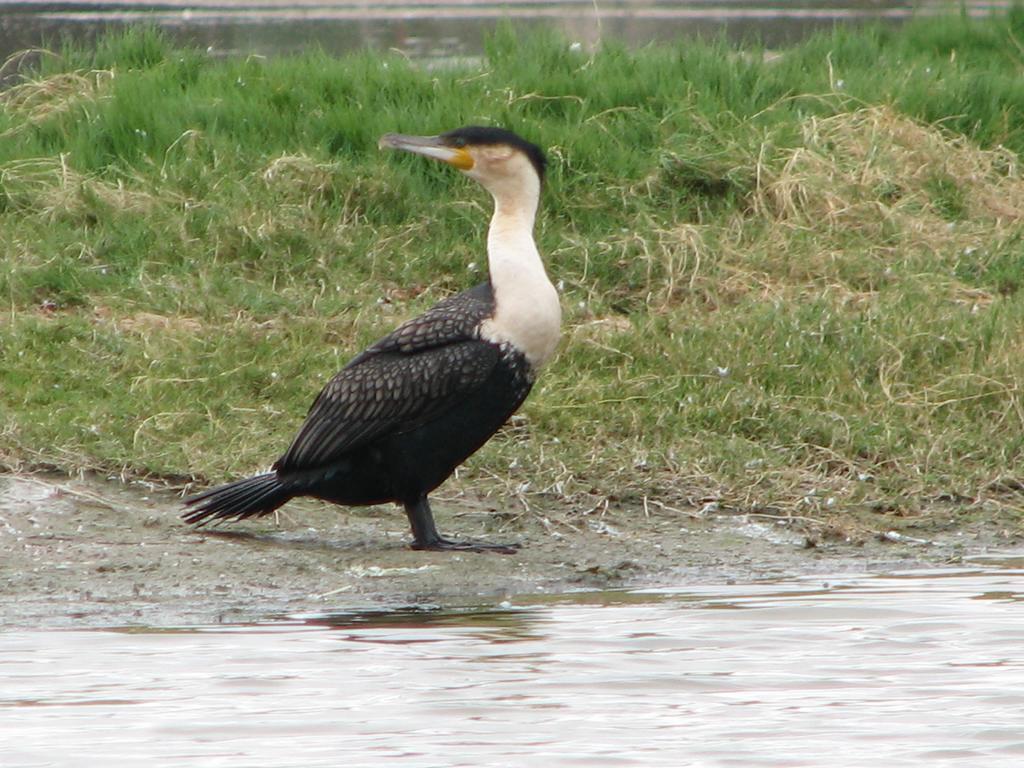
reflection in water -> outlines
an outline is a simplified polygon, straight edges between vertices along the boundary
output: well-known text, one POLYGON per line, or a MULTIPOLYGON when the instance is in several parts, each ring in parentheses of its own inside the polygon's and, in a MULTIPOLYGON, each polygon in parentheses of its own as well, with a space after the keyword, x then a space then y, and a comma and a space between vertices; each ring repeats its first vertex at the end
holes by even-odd
POLYGON ((1020 766, 1024 757, 1024 661, 1020 649, 1023 583, 1019 559, 978 567, 877 577, 803 578, 774 582, 528 598, 525 608, 503 605, 471 609, 416 607, 396 611, 340 612, 231 627, 73 632, 0 632, 0 764, 5 766, 94 764, 370 766, 396 759, 409 766, 565 765, 764 766, 1020 766))
POLYGON ((335 612, 310 616, 302 619, 307 626, 318 626, 345 633, 349 639, 366 639, 371 642, 388 642, 384 638, 385 634, 392 634, 396 642, 412 642, 415 635, 421 633, 431 641, 441 640, 433 630, 441 628, 456 628, 464 631, 470 636, 492 642, 513 642, 543 638, 534 626, 543 622, 542 615, 534 609, 488 608, 447 609, 438 607, 410 607, 396 610, 379 610, 352 612, 335 612), (369 639, 362 634, 364 630, 375 630, 369 639))
MULTIPOLYGON (((333 54, 370 47, 376 50, 395 49, 415 58, 440 60, 481 55, 484 35, 503 17, 524 28, 541 27, 556 29, 570 39, 590 46, 603 39, 616 39, 634 45, 676 40, 681 37, 726 35, 733 40, 758 38, 770 47, 792 42, 834 24, 881 20, 895 23, 931 8, 950 8, 949 2, 920 0, 812 0, 798 4, 719 0, 715 2, 646 2, 642 0, 556 2, 448 3, 417 0, 390 3, 330 2, 287 3, 275 0, 209 2, 173 0, 158 4, 137 0, 89 3, 14 2, 0 0, 0 62, 15 52, 38 46, 50 46, 63 35, 88 44, 104 31, 144 22, 162 26, 176 41, 208 48, 216 55, 286 54, 317 46, 333 54)), ((974 12, 985 12, 997 2, 966 2, 974 12)))

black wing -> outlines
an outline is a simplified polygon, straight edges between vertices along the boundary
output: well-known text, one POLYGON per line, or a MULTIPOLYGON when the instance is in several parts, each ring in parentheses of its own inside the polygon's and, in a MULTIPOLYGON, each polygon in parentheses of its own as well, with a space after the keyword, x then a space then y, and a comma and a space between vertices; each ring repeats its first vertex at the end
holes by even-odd
POLYGON ((458 403, 486 380, 502 355, 496 346, 475 338, 478 323, 493 311, 493 299, 489 286, 485 284, 440 302, 422 315, 412 319, 356 357, 326 385, 313 404, 300 431, 274 468, 284 472, 328 465, 345 453, 381 436, 408 431, 432 419, 458 403))

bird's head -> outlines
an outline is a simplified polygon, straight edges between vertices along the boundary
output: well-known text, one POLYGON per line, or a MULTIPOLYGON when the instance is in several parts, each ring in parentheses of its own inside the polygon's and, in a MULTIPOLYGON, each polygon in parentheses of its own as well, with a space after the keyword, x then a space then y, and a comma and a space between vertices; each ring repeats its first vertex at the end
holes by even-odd
POLYGON ((514 198, 529 194, 535 198, 543 181, 546 165, 545 157, 540 148, 508 130, 493 127, 467 126, 435 136, 412 136, 397 134, 385 134, 379 141, 379 147, 403 150, 446 162, 480 183, 496 198, 514 198))

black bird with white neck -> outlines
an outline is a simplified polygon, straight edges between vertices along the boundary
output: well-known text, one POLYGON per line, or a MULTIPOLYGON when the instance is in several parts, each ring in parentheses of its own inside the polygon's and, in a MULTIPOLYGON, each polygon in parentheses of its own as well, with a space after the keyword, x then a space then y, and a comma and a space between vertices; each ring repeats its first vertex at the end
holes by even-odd
POLYGON ((185 520, 197 524, 267 515, 294 497, 309 496, 352 507, 394 501, 404 507, 412 530, 414 549, 512 551, 511 546, 447 540, 437 532, 427 497, 506 422, 525 400, 541 368, 552 357, 558 343, 561 314, 557 292, 548 277, 534 240, 533 230, 546 164, 541 149, 505 129, 471 126, 430 137, 389 134, 380 139, 379 147, 409 152, 445 162, 481 184, 493 196, 494 208, 487 240, 489 281, 450 297, 403 324, 350 361, 320 392, 293 442, 269 472, 212 489, 186 500, 185 520))

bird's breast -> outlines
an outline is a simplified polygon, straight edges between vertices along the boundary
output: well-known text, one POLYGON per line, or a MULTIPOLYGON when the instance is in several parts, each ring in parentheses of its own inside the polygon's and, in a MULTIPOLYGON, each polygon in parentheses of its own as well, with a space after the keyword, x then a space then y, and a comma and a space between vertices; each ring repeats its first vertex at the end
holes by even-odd
POLYGON ((524 356, 534 369, 540 368, 553 356, 560 338, 561 310, 557 290, 546 280, 541 284, 515 284, 500 292, 496 291, 494 314, 482 322, 480 329, 481 338, 500 345, 508 344, 524 356))

